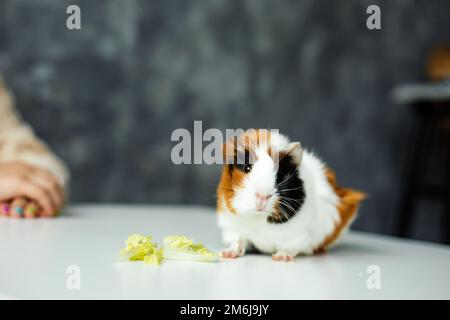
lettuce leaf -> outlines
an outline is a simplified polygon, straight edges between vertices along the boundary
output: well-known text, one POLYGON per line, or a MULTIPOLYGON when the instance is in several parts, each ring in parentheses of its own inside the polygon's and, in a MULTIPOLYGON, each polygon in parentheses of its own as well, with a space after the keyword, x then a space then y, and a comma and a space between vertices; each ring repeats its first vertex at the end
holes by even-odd
POLYGON ((194 243, 193 239, 178 235, 168 236, 164 238, 164 247, 158 247, 159 244, 152 242, 152 236, 145 236, 138 234, 131 234, 125 242, 126 247, 120 250, 119 261, 142 261, 147 264, 160 265, 163 259, 200 261, 210 262, 219 260, 219 256, 217 253, 210 251, 200 243, 194 243))
POLYGON ((120 256, 121 260, 136 261, 143 261, 146 263, 158 265, 161 263, 163 256, 163 249, 158 247, 158 243, 151 243, 152 237, 150 236, 143 236, 138 234, 134 234, 129 236, 127 240, 125 241, 126 247, 120 250, 120 256))
POLYGON ((187 260, 209 262, 216 261, 219 259, 219 255, 217 253, 210 251, 200 243, 194 243, 193 239, 190 239, 184 236, 176 235, 164 237, 164 259, 183 260, 187 260))
POLYGON ((144 256, 144 263, 148 264, 157 265, 161 264, 161 263, 163 259, 163 249, 161 248, 159 249, 155 249, 152 254, 144 256))

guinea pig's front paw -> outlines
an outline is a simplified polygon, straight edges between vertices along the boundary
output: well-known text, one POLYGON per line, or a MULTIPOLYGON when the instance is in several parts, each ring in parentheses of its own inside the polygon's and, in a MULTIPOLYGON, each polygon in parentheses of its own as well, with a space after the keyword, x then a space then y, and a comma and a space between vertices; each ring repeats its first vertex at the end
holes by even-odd
POLYGON ((245 254, 245 250, 243 245, 242 244, 238 244, 240 245, 232 246, 220 252, 221 256, 224 258, 234 259, 242 256, 245 254))
POLYGON ((221 256, 224 258, 234 259, 239 257, 243 256, 243 254, 236 250, 225 250, 221 252, 221 256))
POLYGON ((293 255, 286 254, 281 252, 278 252, 272 255, 272 260, 277 261, 291 262, 294 261, 295 256, 293 255))

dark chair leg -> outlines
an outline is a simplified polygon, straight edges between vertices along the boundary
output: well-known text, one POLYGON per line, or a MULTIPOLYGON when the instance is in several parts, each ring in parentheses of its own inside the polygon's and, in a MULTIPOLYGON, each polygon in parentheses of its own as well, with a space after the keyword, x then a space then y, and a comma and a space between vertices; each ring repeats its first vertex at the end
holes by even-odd
POLYGON ((424 150, 426 146, 429 126, 429 121, 423 116, 416 113, 407 148, 407 154, 405 170, 405 178, 402 187, 402 192, 399 212, 394 227, 394 234, 401 237, 406 237, 410 228, 413 217, 416 198, 416 188, 418 180, 418 175, 424 171, 423 163, 424 150))
POLYGON ((450 163, 448 162, 447 161, 446 174, 445 189, 443 193, 441 194, 445 197, 444 199, 444 203, 442 223, 442 233, 443 239, 445 244, 450 244, 450 163))

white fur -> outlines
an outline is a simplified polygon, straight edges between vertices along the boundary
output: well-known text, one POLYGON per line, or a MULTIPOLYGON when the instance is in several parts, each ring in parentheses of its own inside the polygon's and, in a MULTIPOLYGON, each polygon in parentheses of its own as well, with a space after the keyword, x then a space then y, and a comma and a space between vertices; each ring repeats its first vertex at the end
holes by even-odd
MULTIPOLYGON (((274 162, 265 150, 265 148, 259 147, 256 152, 258 159, 254 164, 252 170, 245 178, 243 183, 245 187, 236 191, 235 196, 232 202, 235 209, 242 214, 254 214, 256 210, 256 206, 258 201, 255 195, 258 192, 264 194, 272 194, 276 191, 275 186, 276 175, 274 162)), ((268 208, 272 208, 276 204, 275 197, 272 197, 267 204, 268 208)))
MULTIPOLYGON (((299 254, 310 254, 333 232, 341 217, 336 207, 339 199, 328 182, 325 174, 324 165, 321 160, 311 153, 306 151, 303 152, 303 158, 299 170, 299 176, 304 181, 305 201, 300 210, 287 222, 280 224, 273 224, 266 222, 269 212, 276 202, 276 196, 272 197, 268 203, 266 212, 255 211, 257 200, 254 195, 256 191, 269 193, 275 191, 275 179, 276 175, 274 163, 264 149, 260 148, 258 152, 258 159, 244 181, 243 187, 236 190, 232 204, 237 213, 233 215, 223 200, 222 210, 218 215, 218 223, 222 231, 224 242, 229 246, 229 250, 235 251, 237 255, 242 255, 248 247, 252 245, 262 252, 283 255, 295 256, 299 254)), ((282 141, 281 150, 287 148, 287 139, 282 135, 278 141, 282 141)))

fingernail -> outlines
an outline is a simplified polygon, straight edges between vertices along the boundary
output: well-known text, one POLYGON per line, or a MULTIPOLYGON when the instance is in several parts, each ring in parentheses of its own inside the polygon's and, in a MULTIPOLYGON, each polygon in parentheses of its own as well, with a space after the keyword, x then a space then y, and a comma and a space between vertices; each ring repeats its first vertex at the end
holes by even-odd
POLYGON ((36 207, 30 206, 32 207, 27 207, 25 214, 26 216, 33 217, 35 216, 37 211, 36 207))
POLYGON ((19 216, 23 215, 24 211, 22 207, 15 207, 15 209, 14 209, 16 214, 21 215, 19 216))
POLYGON ((7 204, 3 204, 1 210, 2 214, 7 215, 9 212, 9 205, 7 204))

